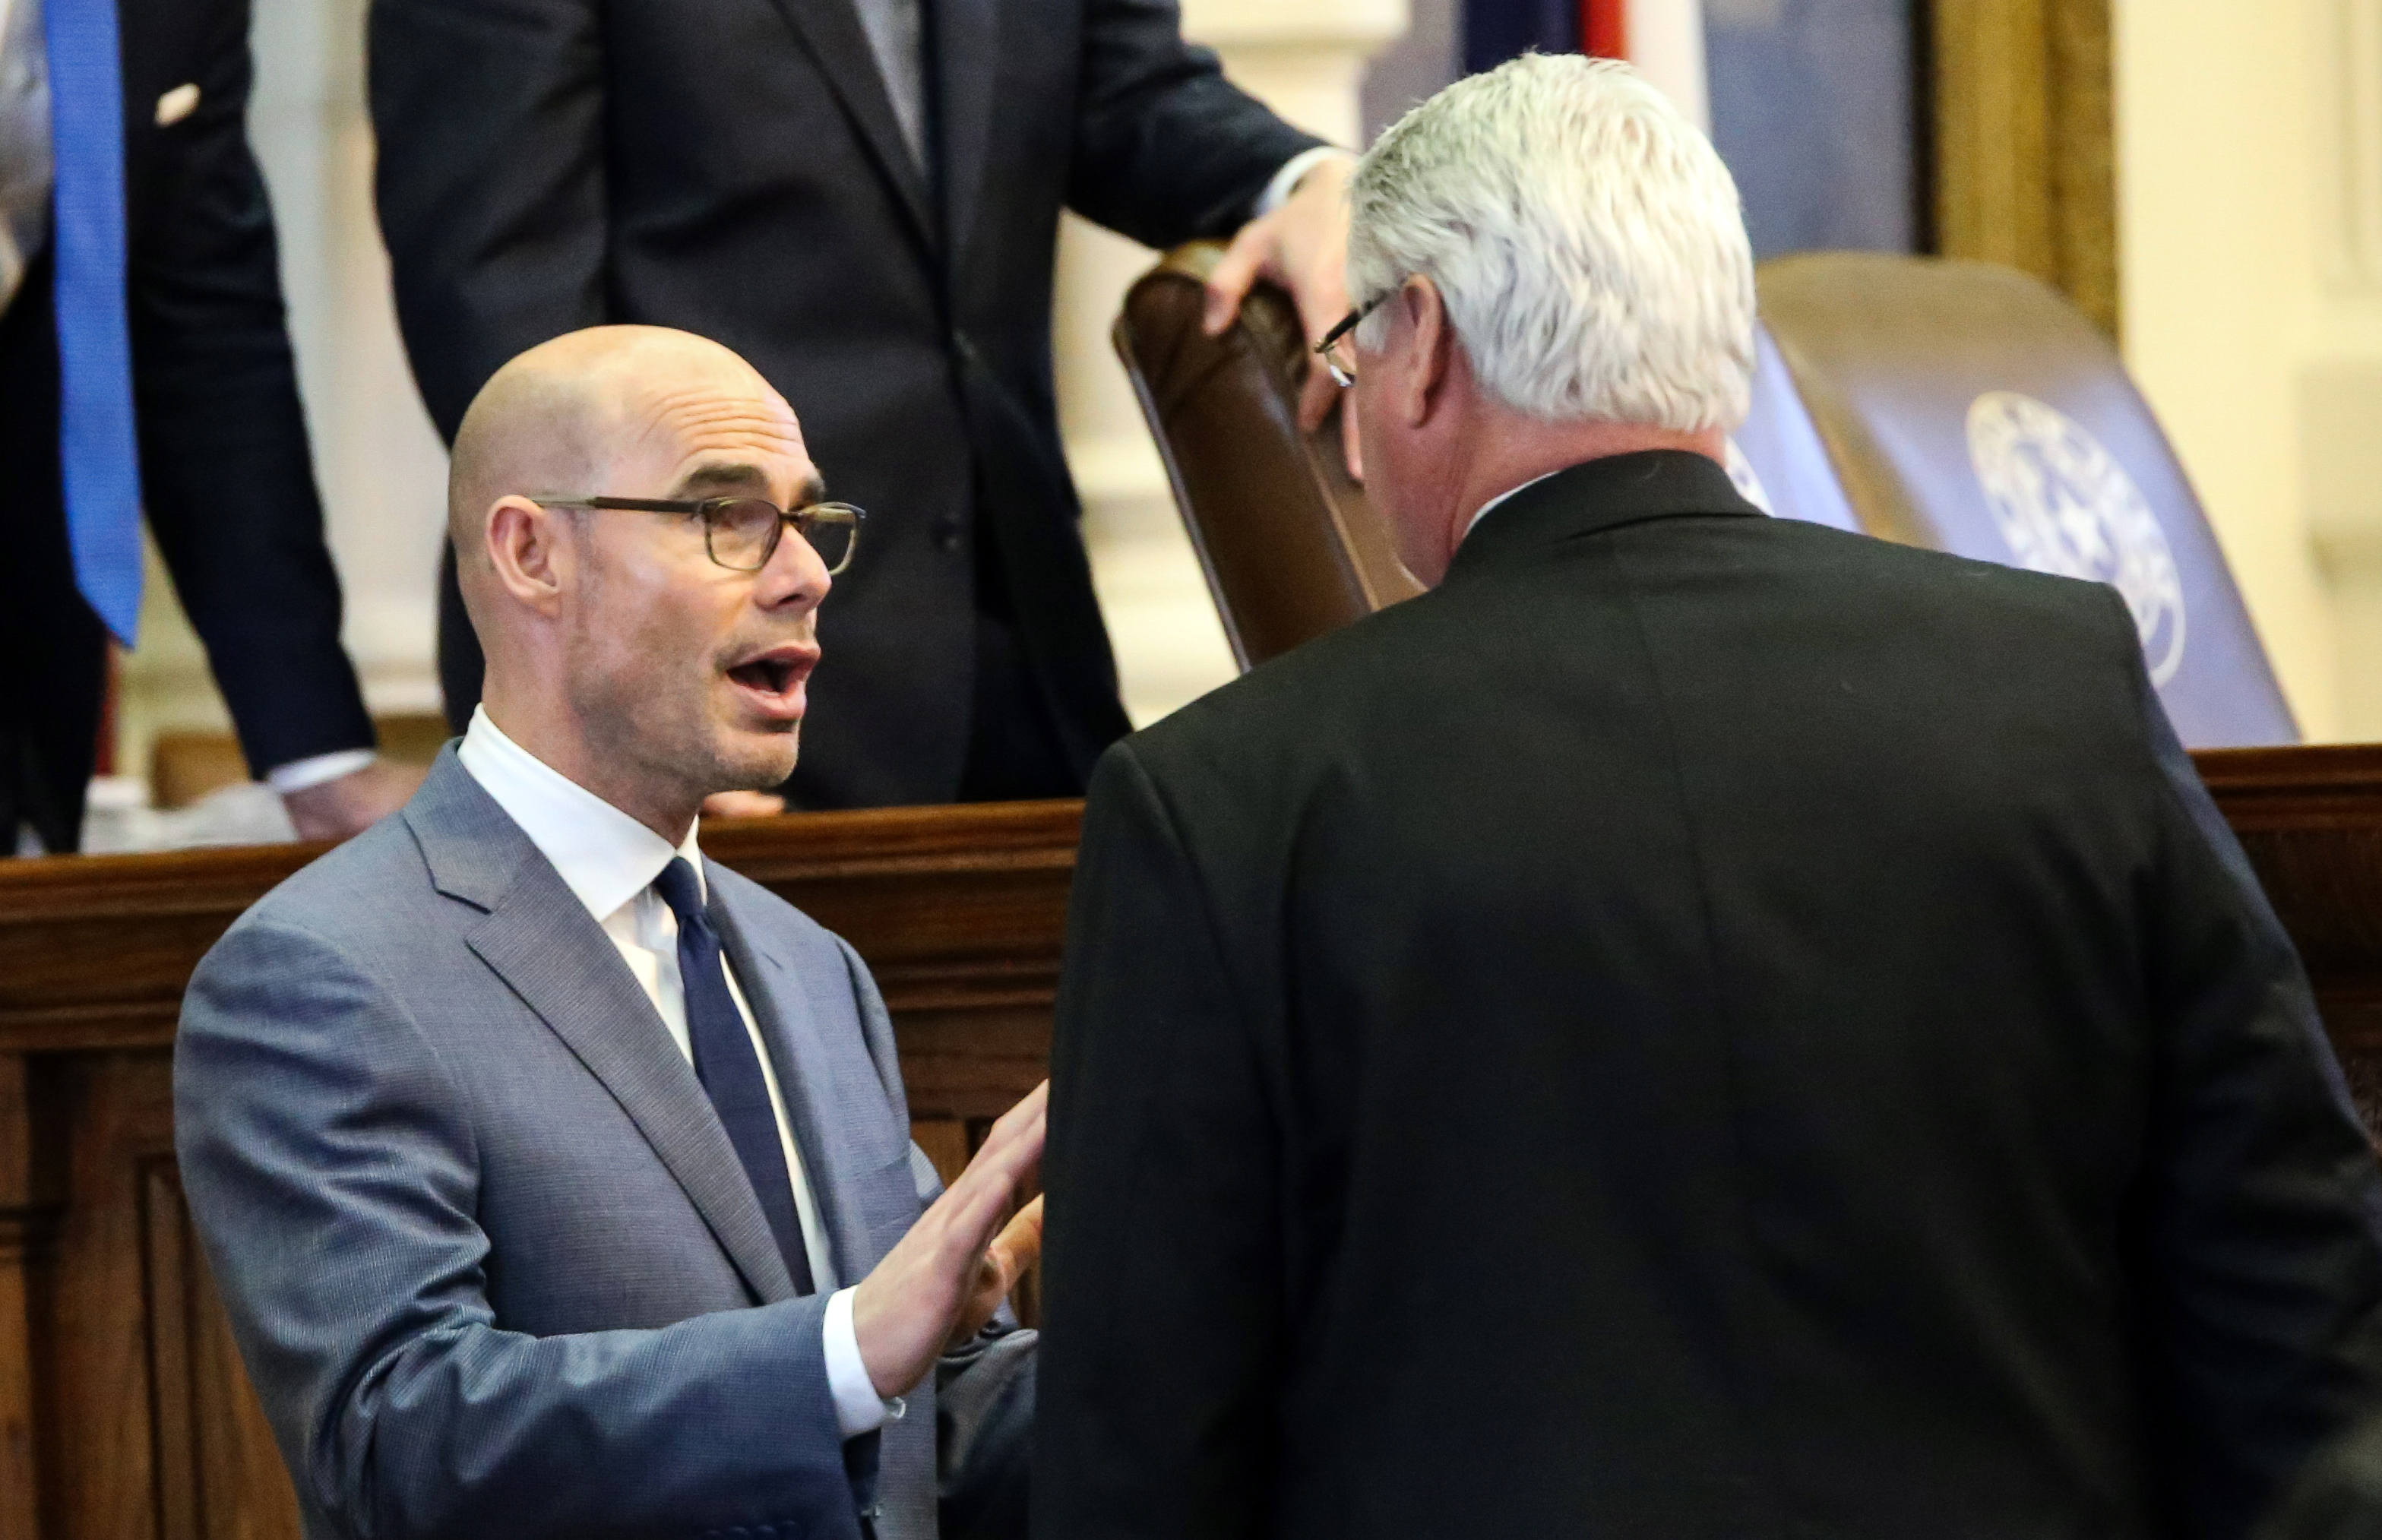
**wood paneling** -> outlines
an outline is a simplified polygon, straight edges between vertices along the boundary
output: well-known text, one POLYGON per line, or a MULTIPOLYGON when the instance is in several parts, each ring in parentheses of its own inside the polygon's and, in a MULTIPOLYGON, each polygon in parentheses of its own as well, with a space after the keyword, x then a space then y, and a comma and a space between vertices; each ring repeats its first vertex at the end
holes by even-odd
POLYGON ((2327 1026, 2369 1130, 2382 1139, 2382 745, 2217 750, 2194 756, 2204 776, 2257 872, 2263 887, 2302 955, 2327 1026))
MULTIPOLYGON (((276 1540, 295 1534, 294 1500, 209 1283, 172 1165, 170 1050, 178 997, 195 960, 239 911, 319 849, 295 848, 0 862, 0 1540, 276 1540)), ((947 1175, 963 1164, 988 1122, 1042 1073, 1079 818, 1075 803, 1048 803, 802 816, 709 827, 706 848, 849 937, 878 977, 893 1012, 920 1143, 947 1175)), ((2370 1121, 2382 1105, 2382 747, 2237 751, 2200 756, 2203 770, 2308 959, 2319 998, 2370 1121)))
POLYGON ((2119 327, 2109 0, 1931 0, 1936 250, 1943 255, 1999 263, 2035 275, 2060 288, 2112 338, 2119 327))

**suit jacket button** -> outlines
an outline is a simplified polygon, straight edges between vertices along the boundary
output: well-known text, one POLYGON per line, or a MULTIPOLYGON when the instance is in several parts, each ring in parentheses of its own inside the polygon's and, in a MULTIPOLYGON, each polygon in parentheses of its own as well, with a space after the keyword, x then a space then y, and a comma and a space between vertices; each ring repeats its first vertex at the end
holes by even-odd
POLYGON ((937 521, 932 528, 932 538, 937 548, 946 553, 956 552, 962 544, 963 532, 960 522, 955 519, 947 518, 937 521))

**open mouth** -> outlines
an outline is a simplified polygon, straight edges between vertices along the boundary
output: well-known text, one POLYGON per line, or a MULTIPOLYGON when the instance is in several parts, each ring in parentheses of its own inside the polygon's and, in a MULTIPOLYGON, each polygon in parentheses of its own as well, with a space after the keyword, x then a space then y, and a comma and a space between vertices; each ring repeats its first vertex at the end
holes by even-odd
POLYGON ((789 645, 769 650, 728 667, 727 677, 772 715, 799 715, 803 700, 803 686, 818 657, 816 648, 789 645))
POLYGON ((796 665, 789 659, 765 658, 735 666, 729 671, 731 678, 748 688, 773 694, 783 694, 796 676, 796 665))

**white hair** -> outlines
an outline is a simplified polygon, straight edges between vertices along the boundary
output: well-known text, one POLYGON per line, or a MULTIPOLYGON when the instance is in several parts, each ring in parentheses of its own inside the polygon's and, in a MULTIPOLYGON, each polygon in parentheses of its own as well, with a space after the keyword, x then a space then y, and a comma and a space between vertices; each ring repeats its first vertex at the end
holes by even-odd
MULTIPOLYGON (((1546 421, 1602 420, 1689 433, 1737 427, 1749 410, 1755 305, 1752 260, 1736 185, 1711 144, 1660 92, 1625 64, 1575 55, 1528 55, 1444 89, 1384 130, 1353 178, 1348 286, 1360 303, 1391 294, 1411 275, 1428 275, 1443 296, 1453 329, 1485 389, 1512 408, 1546 421)), ((1377 309, 1359 332, 1367 348, 1379 347, 1389 317, 1377 309)))

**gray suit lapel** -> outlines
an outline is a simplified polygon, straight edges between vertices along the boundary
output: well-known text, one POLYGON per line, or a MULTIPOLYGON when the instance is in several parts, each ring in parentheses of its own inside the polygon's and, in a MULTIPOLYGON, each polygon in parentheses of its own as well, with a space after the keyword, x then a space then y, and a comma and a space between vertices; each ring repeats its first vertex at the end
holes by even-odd
POLYGON ((534 846, 457 762, 450 746, 405 813, 438 891, 486 911, 466 933, 466 943, 607 1087, 673 1175, 755 1293, 765 1302, 792 1297, 792 1284, 746 1176, 703 1089, 610 940, 534 846))
POLYGON ((888 1130, 884 1095, 858 1030, 837 1030, 853 1016, 850 984, 839 951, 818 947, 806 968, 799 965, 791 947, 751 913, 715 863, 706 862, 715 922, 771 1056, 821 1220, 831 1242, 837 1286, 857 1282, 914 1222, 918 1212, 915 1188, 910 1175, 907 1129, 888 1130))

